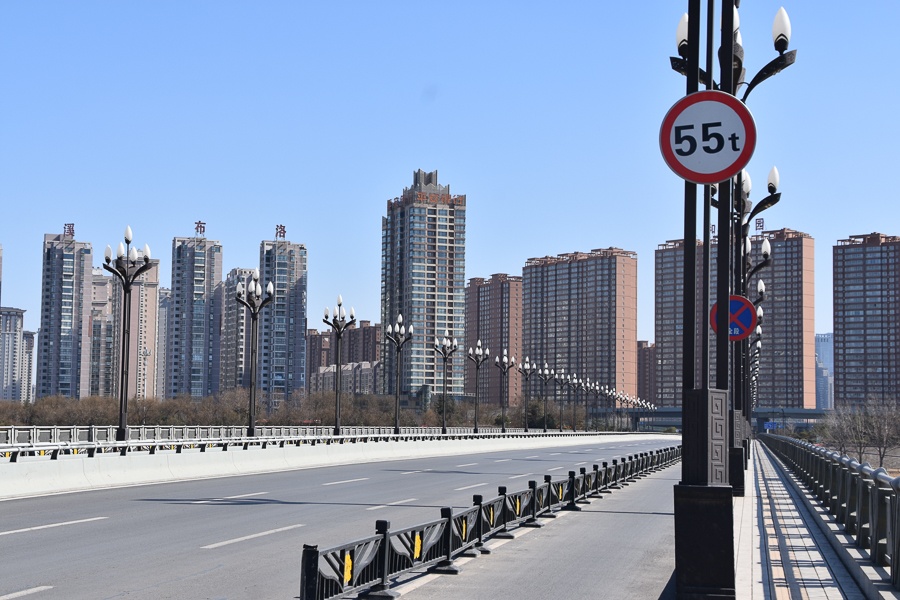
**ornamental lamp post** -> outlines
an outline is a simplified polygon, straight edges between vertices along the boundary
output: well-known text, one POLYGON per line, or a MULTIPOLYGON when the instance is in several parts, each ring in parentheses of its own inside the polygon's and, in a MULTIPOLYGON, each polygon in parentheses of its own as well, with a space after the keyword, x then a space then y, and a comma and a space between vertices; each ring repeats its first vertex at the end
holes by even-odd
POLYGON ((341 397, 342 386, 341 382, 342 368, 342 337, 346 330, 350 328, 356 323, 355 315, 355 311, 351 306, 349 321, 342 302, 342 297, 340 294, 337 299, 337 304, 334 308, 333 316, 329 313, 329 309, 325 307, 323 322, 331 327, 335 335, 336 341, 336 356, 335 361, 336 365, 335 382, 335 422, 333 434, 335 437, 341 435, 341 397))
MULTIPOLYGON (((567 389, 567 377, 564 373, 564 369, 559 369, 554 376, 554 381, 561 392, 567 389)), ((561 434, 563 431, 563 400, 562 395, 560 395, 559 402, 559 430, 561 434)))
POLYGON ((545 390, 545 386, 548 380, 552 379, 554 375, 553 371, 548 369, 548 365, 545 361, 543 369, 538 369, 537 374, 541 382, 541 392, 543 403, 543 432, 547 434, 547 399, 545 390))
POLYGON ((389 323, 385 336, 394 346, 396 351, 395 361, 396 365, 395 411, 394 426, 394 435, 400 435, 400 405, 401 383, 401 352, 404 345, 412 339, 414 330, 412 324, 407 331, 403 323, 403 319, 402 314, 398 314, 396 322, 392 327, 389 323))
MULTIPOLYGON (((518 371, 524 376, 525 381, 525 385, 523 388, 528 387, 528 383, 531 375, 534 373, 537 368, 537 364, 530 362, 530 358, 526 356, 525 362, 518 367, 518 371)), ((523 413, 524 429, 525 433, 529 433, 528 418, 528 407, 526 397, 523 392, 522 407, 523 405, 523 413)))
POLYGON ((445 336, 441 341, 435 336, 434 345, 435 351, 442 357, 444 364, 443 391, 442 422, 442 434, 447 434, 446 415, 448 398, 447 397, 447 390, 449 375, 448 364, 453 354, 458 348, 458 342, 454 337, 451 341, 449 330, 445 330, 445 336))
POLYGON ((508 398, 509 386, 509 370, 516 367, 516 361, 514 356, 509 358, 507 354, 507 349, 503 349, 502 361, 500 356, 495 357, 495 366, 501 370, 501 389, 502 393, 501 402, 501 433, 506 433, 506 410, 508 398))
MULTIPOLYGON (((684 177, 684 244, 683 294, 682 403, 684 413, 682 478, 674 490, 676 587, 679 598, 707 596, 735 598, 734 552, 732 495, 743 487, 744 448, 741 439, 743 406, 729 374, 734 371, 729 334, 729 309, 733 272, 741 268, 739 264, 732 265, 733 245, 741 240, 732 233, 735 209, 743 217, 740 200, 743 187, 737 160, 717 171, 711 169, 705 182, 684 177), (707 363, 700 374, 694 372, 696 339, 703 340, 702 364, 708 357, 706 319, 698 319, 693 306, 708 306, 710 275, 705 266, 697 277, 696 244, 698 185, 704 185, 703 202, 704 249, 710 247, 711 208, 717 208, 718 247, 716 301, 718 307, 715 343, 715 385, 711 387, 707 363), (715 205, 711 202, 710 184, 719 183, 719 202, 715 205), (703 302, 697 302, 695 289, 699 280, 703 290, 703 302), (703 528, 695 527, 700 518, 709 525, 703 528)), ((753 88, 795 62, 796 51, 787 52, 791 31, 789 18, 783 8, 778 11, 771 31, 777 56, 745 83, 744 56, 736 0, 723 0, 717 16, 711 0, 704 12, 701 0, 688 0, 688 13, 678 25, 677 40, 679 58, 671 58, 672 68, 686 76, 686 97, 698 93, 701 81, 706 86, 705 98, 724 93, 722 104, 734 107, 734 114, 746 113, 744 104, 753 88), (718 46, 720 82, 713 81, 713 53, 718 46), (715 40, 716 18, 720 18, 721 40, 715 40), (701 51, 705 45, 705 70, 700 67, 701 51), (702 35, 701 18, 706 15, 706 36, 702 35)), ((699 137, 702 128, 728 136, 738 129, 727 130, 705 110, 696 120, 699 137)), ((741 139, 744 148, 751 148, 749 136, 741 139)), ((750 118, 750 131, 756 132, 750 118)))
POLYGON ((258 317, 261 310, 274 299, 274 287, 271 281, 266 285, 266 297, 262 298, 262 288, 259 282, 259 273, 258 269, 253 272, 251 280, 248 284, 246 292, 242 283, 237 283, 235 300, 249 310, 251 322, 250 357, 250 383, 247 437, 255 437, 255 425, 257 389, 258 327, 258 317))
POLYGON ((573 404, 572 409, 573 422, 572 420, 573 433, 577 432, 576 421, 577 390, 579 386, 579 380, 576 373, 566 377, 567 392, 567 396, 569 395, 569 391, 575 392, 575 396, 572 400, 573 404))
POLYGON ((137 249, 130 245, 133 238, 131 227, 127 226, 124 233, 124 244, 119 242, 115 262, 112 259, 112 250, 110 246, 106 246, 104 269, 113 274, 123 287, 122 315, 121 358, 119 392, 119 419, 116 434, 116 441, 126 441, 128 437, 127 430, 127 413, 130 349, 131 299, 131 290, 135 280, 152 267, 149 245, 144 244, 142 260, 139 260, 137 249))
POLYGON ((489 348, 482 349, 482 341, 478 339, 475 348, 469 348, 467 358, 474 363, 476 371, 475 378, 475 399, 474 424, 473 433, 479 434, 478 420, 479 398, 479 374, 481 366, 490 359, 490 352, 489 348))

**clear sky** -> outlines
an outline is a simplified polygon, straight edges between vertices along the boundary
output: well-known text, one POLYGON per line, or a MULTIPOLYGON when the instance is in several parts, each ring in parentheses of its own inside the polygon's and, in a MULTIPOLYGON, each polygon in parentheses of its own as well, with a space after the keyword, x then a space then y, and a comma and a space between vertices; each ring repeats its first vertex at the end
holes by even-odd
MULTIPOLYGON (((668 108, 684 94, 684 78, 670 70, 678 21, 688 2, 478 2, 146 1, 0 2, 0 243, 3 247, 3 305, 26 309, 26 328, 39 328, 41 249, 44 233, 62 233, 63 223, 75 223, 76 239, 93 243, 98 267, 106 244, 116 246, 129 223, 138 246, 148 243, 161 265, 161 285, 169 287, 172 237, 193 235, 193 222, 205 220, 207 237, 223 243, 225 269, 257 266, 260 240, 273 239, 276 224, 285 224, 288 240, 305 243, 309 251, 309 325, 322 328, 321 313, 340 293, 361 319, 380 321, 380 224, 387 202, 411 184, 414 169, 439 170, 439 181, 467 198, 467 278, 520 272, 527 258, 615 246, 639 253, 639 339, 653 339, 653 251, 659 243, 682 237, 682 183, 661 160, 657 131, 668 108)), ((791 228, 812 234, 816 245, 816 332, 831 332, 831 248, 839 238, 876 231, 900 236, 896 187, 886 175, 897 171, 898 99, 896 25, 900 20, 900 2, 793 1, 785 6, 791 20, 798 63, 755 89, 748 102, 760 136, 749 170, 755 184, 751 199, 760 200, 771 165, 780 168, 782 203, 764 213, 766 229, 791 228)), ((770 28, 781 1, 743 0, 740 16, 748 79, 775 55, 770 28)))

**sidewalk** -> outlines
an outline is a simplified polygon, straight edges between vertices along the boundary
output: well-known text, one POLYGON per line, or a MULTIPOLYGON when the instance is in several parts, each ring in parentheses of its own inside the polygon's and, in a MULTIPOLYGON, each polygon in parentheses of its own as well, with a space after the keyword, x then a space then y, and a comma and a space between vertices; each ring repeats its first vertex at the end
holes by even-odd
MULTIPOLYGON (((681 464, 677 464, 585 505, 580 512, 561 512, 539 529, 517 528, 513 540, 491 540, 487 545, 492 554, 455 561, 462 571, 457 575, 419 575, 393 588, 408 600, 462 600, 490 596, 491 600, 520 600, 525 597, 669 599, 675 597, 673 487, 681 477, 681 464)), ((734 498, 734 530, 737 598, 744 600, 781 599, 839 599, 856 600, 864 597, 805 507, 763 447, 755 443, 747 475, 746 497, 734 498)))

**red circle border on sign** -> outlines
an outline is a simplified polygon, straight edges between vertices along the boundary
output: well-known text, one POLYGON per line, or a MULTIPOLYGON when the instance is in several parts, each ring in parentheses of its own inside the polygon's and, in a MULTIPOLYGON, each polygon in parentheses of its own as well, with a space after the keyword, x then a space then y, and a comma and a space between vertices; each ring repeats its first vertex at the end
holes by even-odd
MULTIPOLYGON (((738 300, 747 308, 752 309, 752 319, 751 324, 745 332, 733 336, 729 334, 729 341, 741 341, 749 337, 755 330, 758 324, 758 319, 755 306, 751 300, 743 296, 737 295, 731 295, 729 298, 729 317, 730 315, 730 302, 738 300)), ((718 303, 716 302, 710 310, 710 325, 714 333, 717 332, 717 322, 716 317, 717 313, 718 303)), ((730 330, 730 322, 729 327, 730 330)))
POLYGON ((739 173, 749 162, 755 150, 757 132, 752 115, 746 105, 735 97, 724 92, 713 90, 704 90, 687 95, 674 104, 667 113, 660 128, 659 144, 664 159, 669 168, 683 179, 697 184, 706 185, 722 182, 739 173), (714 173, 704 174, 690 170, 678 161, 669 143, 669 139, 676 119, 689 107, 703 101, 713 101, 725 104, 736 113, 744 125, 746 140, 744 147, 736 160, 727 168, 714 173))

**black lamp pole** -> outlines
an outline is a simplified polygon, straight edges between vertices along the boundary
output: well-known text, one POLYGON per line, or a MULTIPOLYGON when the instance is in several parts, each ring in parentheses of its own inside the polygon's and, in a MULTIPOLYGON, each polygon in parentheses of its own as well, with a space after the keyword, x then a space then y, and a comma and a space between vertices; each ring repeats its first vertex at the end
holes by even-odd
POLYGON ((254 270, 251 281, 249 281, 245 292, 243 284, 238 283, 236 291, 236 300, 249 310, 251 323, 250 358, 250 390, 247 437, 255 437, 255 424, 257 388, 258 326, 258 317, 261 310, 274 299, 274 290, 273 283, 269 282, 266 287, 266 297, 262 298, 262 288, 259 282, 259 270, 254 270))
POLYGON ((515 357, 508 357, 507 352, 504 348, 502 357, 495 357, 495 366, 501 370, 502 379, 501 384, 502 397, 501 398, 501 433, 506 433, 506 408, 508 399, 509 383, 509 370, 515 367, 516 363, 515 357))
POLYGON ((541 381, 541 391, 543 403, 543 431, 545 434, 548 430, 547 423, 547 400, 545 388, 547 381, 553 378, 553 372, 548 367, 548 365, 545 361, 543 369, 538 369, 537 374, 541 381))
POLYGON ((490 352, 489 348, 482 348, 482 341, 478 339, 475 348, 469 348, 467 358, 474 363, 476 371, 475 375, 474 424, 473 433, 479 434, 478 420, 479 398, 479 374, 481 366, 490 359, 490 352))
POLYGON ((115 262, 112 261, 112 250, 108 245, 105 252, 105 263, 102 268, 114 275, 121 284, 123 290, 121 356, 119 394, 119 419, 116 434, 116 441, 127 441, 127 410, 129 370, 131 307, 131 290, 135 280, 152 267, 149 246, 144 246, 142 260, 139 260, 137 249, 131 246, 132 234, 131 226, 127 226, 124 235, 125 244, 119 243, 115 262))
MULTIPOLYGON (((560 391, 561 392, 567 390, 567 377, 564 373, 564 369, 559 369, 554 376, 554 380, 560 391)), ((563 400, 562 395, 560 395, 559 402, 559 431, 563 433, 563 400)), ((550 374, 553 374, 552 370, 550 374)))
POLYGON ((411 324, 407 331, 403 323, 403 319, 402 314, 398 314, 397 321, 393 326, 389 324, 385 335, 386 339, 394 345, 396 352, 395 360, 396 364, 395 410, 394 427, 394 435, 400 435, 400 405, 401 383, 401 352, 404 345, 412 338, 414 329, 411 324))
POLYGON ((345 331, 356 323, 354 308, 351 308, 349 321, 347 318, 346 312, 342 304, 342 297, 339 295, 337 299, 337 304, 334 309, 334 314, 331 316, 328 308, 325 308, 323 322, 332 327, 336 340, 336 352, 335 361, 336 365, 335 380, 335 417, 334 436, 341 436, 341 396, 342 386, 341 382, 342 372, 342 337, 345 331))
POLYGON ((447 391, 449 375, 449 362, 453 354, 458 348, 458 341, 454 338, 451 340, 449 330, 445 330, 445 338, 439 341, 436 337, 434 343, 435 351, 442 357, 444 365, 443 390, 442 421, 442 434, 447 434, 446 415, 448 398, 447 391))
MULTIPOLYGON (((525 362, 518 367, 518 371, 524 376, 525 382, 523 389, 526 388, 530 389, 528 385, 530 377, 538 367, 535 363, 530 362, 530 359, 526 356, 525 362)), ((527 395, 523 394, 522 404, 523 408, 523 415, 524 429, 525 433, 529 433, 528 418, 528 412, 527 395)))

